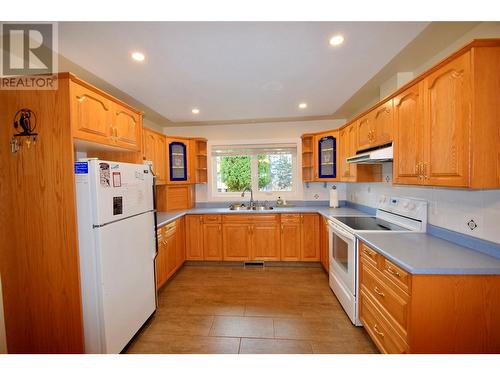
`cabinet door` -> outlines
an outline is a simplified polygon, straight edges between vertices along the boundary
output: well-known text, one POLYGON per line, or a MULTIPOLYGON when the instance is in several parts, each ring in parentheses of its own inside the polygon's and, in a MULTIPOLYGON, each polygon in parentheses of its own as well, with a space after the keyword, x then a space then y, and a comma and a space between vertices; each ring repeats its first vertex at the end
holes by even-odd
POLYGON ((329 268, 329 240, 328 221, 324 218, 320 216, 320 250, 321 248, 320 255, 320 261, 324 269, 324 270, 328 272, 329 268))
POLYGON ((185 227, 185 218, 181 218, 177 220, 176 229, 176 268, 180 268, 186 259, 186 245, 185 236, 186 232, 185 227))
POLYGON ((203 253, 203 260, 222 260, 222 225, 219 223, 207 223, 203 225, 203 240, 204 244, 203 253))
POLYGON ((349 165, 346 160, 347 156, 352 156, 348 154, 349 150, 348 128, 347 127, 339 131, 339 145, 338 149, 339 151, 338 156, 338 160, 337 162, 339 171, 338 171, 341 181, 346 181, 349 175, 349 165))
POLYGON ((155 144, 155 158, 154 163, 156 166, 157 180, 161 183, 165 183, 167 179, 167 166, 166 162, 167 156, 166 137, 160 135, 156 135, 155 144))
POLYGON ((301 259, 303 261, 320 261, 319 226, 319 216, 316 214, 301 214, 302 227, 301 234, 302 234, 301 259))
POLYGON ((186 223, 186 260, 203 260, 203 219, 202 215, 188 215, 185 217, 186 223))
POLYGON ((163 285, 167 279, 167 262, 166 241, 166 237, 161 237, 163 238, 159 238, 158 247, 158 254, 156 258, 156 283, 157 289, 163 285))
MULTIPOLYGON (((357 127, 355 123, 347 127, 348 149, 348 153, 347 157, 354 156, 356 153, 358 148, 357 143, 357 127)), ((346 181, 355 182, 357 175, 357 165, 353 163, 348 163, 348 173, 346 181)))
POLYGON ((337 137, 332 135, 329 135, 318 138, 317 143, 317 156, 318 160, 317 169, 318 167, 317 175, 319 180, 331 179, 335 179, 337 176, 337 137))
POLYGON ((299 261, 301 256, 301 248, 302 244, 301 239, 302 239, 301 232, 301 223, 281 223, 281 261, 299 261))
POLYGON ((223 226, 223 259, 226 260, 242 261, 250 259, 251 233, 251 224, 238 224, 224 223, 223 226))
POLYGON ((357 131, 356 130, 357 136, 357 150, 361 150, 369 148, 372 146, 373 138, 373 122, 372 118, 371 113, 369 113, 357 121, 356 125, 357 131))
POLYGON ((373 121, 373 130, 374 130, 372 138, 372 147, 374 146, 386 144, 391 142, 393 138, 393 101, 389 100, 372 111, 373 121))
POLYGON ((470 51, 429 75, 424 81, 424 113, 425 117, 424 128, 424 184, 438 186, 465 187, 469 185, 469 134, 471 126, 471 96, 470 51))
POLYGON ((423 161, 423 90, 422 84, 418 83, 401 94, 394 99, 394 115, 395 119, 394 132, 394 151, 393 178, 395 183, 406 184, 420 184, 422 181, 420 177, 421 164, 423 161))
POLYGON ((71 121, 74 137, 80 139, 101 143, 114 145, 112 117, 112 102, 105 97, 85 87, 71 82, 71 121))
POLYGON ((280 261, 280 236, 279 225, 276 223, 257 223, 252 225, 251 236, 251 248, 252 260, 259 260, 280 261))
POLYGON ((142 125, 141 116, 137 113, 123 106, 113 103, 113 118, 112 122, 114 129, 116 142, 118 146, 135 150, 139 148, 139 139, 142 129, 142 125))
POLYGON ((187 182, 188 178, 188 170, 187 147, 187 143, 182 141, 174 140, 168 142, 168 158, 169 178, 169 182, 187 182))
POLYGON ((166 245, 165 249, 167 261, 166 260, 167 268, 167 279, 170 278, 175 271, 176 270, 177 250, 177 245, 178 239, 176 233, 172 234, 172 235, 167 237, 166 241, 166 245))

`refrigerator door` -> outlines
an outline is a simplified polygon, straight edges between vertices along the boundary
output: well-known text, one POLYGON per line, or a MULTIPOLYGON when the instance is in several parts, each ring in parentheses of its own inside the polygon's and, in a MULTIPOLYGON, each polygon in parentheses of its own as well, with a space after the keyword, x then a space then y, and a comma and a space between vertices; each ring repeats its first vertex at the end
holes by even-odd
POLYGON ((109 224, 99 228, 95 228, 97 253, 100 265, 98 269, 101 292, 101 353, 119 353, 156 309, 155 297, 154 260, 155 252, 154 215, 152 211, 114 223, 109 224))
POLYGON ((89 174, 91 186, 92 196, 95 206, 93 221, 95 225, 101 225, 135 215, 148 211, 153 210, 153 177, 148 166, 139 164, 119 163, 110 161, 96 160, 89 160, 89 174))

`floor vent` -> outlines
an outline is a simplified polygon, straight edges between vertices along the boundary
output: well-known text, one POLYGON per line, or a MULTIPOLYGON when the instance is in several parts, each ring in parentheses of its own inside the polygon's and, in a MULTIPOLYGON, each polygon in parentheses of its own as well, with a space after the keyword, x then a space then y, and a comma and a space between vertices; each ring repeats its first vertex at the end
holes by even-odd
POLYGON ((264 266, 264 261, 246 261, 245 263, 244 261, 244 266, 246 267, 259 268, 257 267, 263 268, 264 266))

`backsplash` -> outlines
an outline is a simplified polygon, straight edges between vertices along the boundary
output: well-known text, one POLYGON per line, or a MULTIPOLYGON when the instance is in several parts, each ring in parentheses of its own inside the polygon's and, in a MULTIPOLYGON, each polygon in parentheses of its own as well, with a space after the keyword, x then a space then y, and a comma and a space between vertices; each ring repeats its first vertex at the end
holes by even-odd
POLYGON ((365 183, 347 184, 346 199, 351 202, 373 207, 377 207, 378 199, 381 195, 411 197, 428 201, 428 220, 429 224, 486 240, 500 243, 500 190, 482 190, 476 191, 457 189, 447 189, 439 188, 392 185, 392 163, 386 163, 383 168, 384 180, 390 182, 376 183, 365 183))

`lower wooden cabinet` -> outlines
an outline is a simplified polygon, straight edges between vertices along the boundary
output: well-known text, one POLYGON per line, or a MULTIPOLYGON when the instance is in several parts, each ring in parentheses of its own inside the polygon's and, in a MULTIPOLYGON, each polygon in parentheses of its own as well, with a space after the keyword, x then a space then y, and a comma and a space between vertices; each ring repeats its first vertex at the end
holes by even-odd
POLYGON ((252 224, 251 231, 251 259, 254 260, 280 261, 280 230, 278 221, 273 223, 258 223, 252 224))
POLYGON ((328 221, 325 217, 320 217, 320 228, 319 233, 320 239, 320 261, 325 271, 328 272, 329 270, 329 230, 328 221))
POLYGON ((500 323, 498 319, 500 315, 500 275, 412 275, 361 242, 360 247, 360 275, 359 304, 360 318, 366 330, 382 353, 500 353, 500 323))
POLYGON ((222 260, 222 225, 219 221, 219 223, 203 223, 203 260, 222 260))
POLYGON ((185 217, 186 223, 186 260, 203 260, 203 245, 204 241, 203 230, 203 215, 188 215, 185 217))
POLYGON ((301 252, 301 261, 320 261, 319 230, 319 214, 301 214, 301 225, 302 223, 301 232, 302 241, 301 252))
POLYGON ((301 256, 302 239, 301 230, 301 220, 299 214, 281 214, 281 261, 299 261, 301 256))
POLYGON ((225 223, 222 225, 223 229, 223 259, 233 261, 243 261, 250 260, 251 236, 251 224, 233 223, 225 223))
POLYGON ((184 218, 181 218, 158 229, 158 253, 155 261, 156 271, 156 283, 157 289, 161 288, 165 283, 183 264, 186 258, 185 251, 185 235, 184 218))

